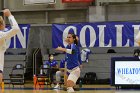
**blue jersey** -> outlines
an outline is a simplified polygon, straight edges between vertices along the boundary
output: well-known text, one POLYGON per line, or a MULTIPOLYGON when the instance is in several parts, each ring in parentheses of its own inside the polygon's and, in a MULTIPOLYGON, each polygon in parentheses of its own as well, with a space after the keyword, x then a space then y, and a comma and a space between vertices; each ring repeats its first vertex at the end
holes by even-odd
POLYGON ((78 66, 79 66, 79 57, 78 59, 79 53, 79 49, 77 45, 73 44, 69 45, 68 44, 66 48, 69 49, 73 50, 72 51, 72 53, 71 54, 67 53, 66 54, 67 68, 68 69, 70 70, 78 66))
POLYGON ((45 61, 45 64, 49 66, 50 67, 56 67, 58 63, 57 61, 53 60, 51 61, 45 61))
POLYGON ((65 60, 61 60, 60 63, 60 68, 65 68, 65 60))

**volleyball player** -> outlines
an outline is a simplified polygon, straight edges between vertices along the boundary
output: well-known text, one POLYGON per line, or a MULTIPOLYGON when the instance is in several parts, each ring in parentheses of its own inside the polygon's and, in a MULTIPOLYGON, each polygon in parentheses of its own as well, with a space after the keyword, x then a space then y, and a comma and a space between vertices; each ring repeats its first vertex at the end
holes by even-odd
POLYGON ((4 54, 7 48, 6 43, 6 39, 10 39, 12 37, 17 34, 18 31, 20 31, 19 27, 14 17, 11 13, 9 9, 4 9, 3 12, 3 16, 8 17, 11 27, 11 29, 9 30, 5 28, 5 22, 2 16, 0 16, 0 87, 3 79, 3 75, 4 63, 4 54))
POLYGON ((70 93, 74 92, 73 86, 77 83, 76 82, 80 76, 80 70, 79 66, 80 66, 78 57, 79 55, 78 40, 76 39, 77 37, 75 34, 69 33, 67 37, 67 41, 68 45, 67 44, 66 48, 59 47, 55 49, 61 51, 66 52, 66 60, 67 64, 66 67, 67 65, 67 70, 69 73, 67 81, 67 92, 70 93))

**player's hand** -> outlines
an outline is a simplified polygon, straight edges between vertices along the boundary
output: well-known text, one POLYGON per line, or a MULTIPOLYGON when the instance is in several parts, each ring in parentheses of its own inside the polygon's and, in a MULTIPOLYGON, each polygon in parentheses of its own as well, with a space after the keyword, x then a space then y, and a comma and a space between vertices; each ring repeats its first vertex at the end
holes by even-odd
POLYGON ((63 48, 60 46, 55 49, 61 51, 62 51, 63 48))
POLYGON ((4 9, 3 12, 4 16, 9 17, 11 15, 12 15, 9 9, 4 9))

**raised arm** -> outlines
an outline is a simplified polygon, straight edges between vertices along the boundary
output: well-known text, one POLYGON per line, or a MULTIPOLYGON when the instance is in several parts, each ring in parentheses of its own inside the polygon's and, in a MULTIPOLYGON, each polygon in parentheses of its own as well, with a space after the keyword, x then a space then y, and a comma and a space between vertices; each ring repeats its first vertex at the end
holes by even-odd
POLYGON ((69 49, 60 47, 57 47, 56 50, 68 53, 69 54, 73 54, 74 52, 74 50, 73 49, 69 49))
POLYGON ((3 9, 4 16, 8 17, 8 19, 10 23, 12 29, 6 32, 5 33, 2 38, 3 39, 7 39, 12 37, 17 34, 18 31, 20 31, 20 29, 14 17, 11 13, 9 9, 5 9, 4 11, 3 9))

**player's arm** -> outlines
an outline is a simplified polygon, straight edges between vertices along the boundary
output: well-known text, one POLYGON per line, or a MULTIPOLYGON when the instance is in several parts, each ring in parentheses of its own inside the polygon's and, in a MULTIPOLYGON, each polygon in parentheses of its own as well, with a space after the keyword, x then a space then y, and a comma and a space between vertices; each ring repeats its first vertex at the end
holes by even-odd
POLYGON ((74 49, 70 49, 59 47, 57 47, 56 50, 57 50, 68 53, 68 54, 72 54, 76 52, 75 51, 74 49))
POLYGON ((20 29, 14 17, 11 13, 9 9, 5 9, 4 11, 3 9, 4 16, 8 17, 8 19, 10 23, 12 29, 4 34, 3 37, 3 39, 7 39, 12 37, 17 34, 18 31, 20 31, 20 29))

